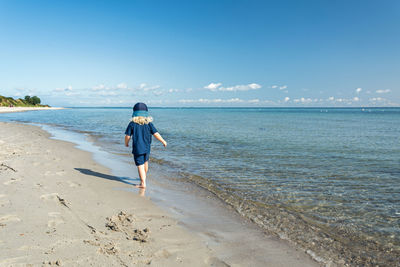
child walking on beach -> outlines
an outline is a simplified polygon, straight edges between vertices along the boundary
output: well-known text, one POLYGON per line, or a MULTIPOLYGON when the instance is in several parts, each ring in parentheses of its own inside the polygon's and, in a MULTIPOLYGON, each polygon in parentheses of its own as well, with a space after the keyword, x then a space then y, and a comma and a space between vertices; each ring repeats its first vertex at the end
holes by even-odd
POLYGON ((134 158, 135 164, 138 168, 138 172, 141 182, 138 188, 146 188, 146 177, 148 170, 148 164, 150 152, 152 137, 153 136, 158 140, 166 147, 167 143, 158 132, 152 123, 153 120, 152 117, 148 116, 148 109, 145 103, 136 103, 133 109, 133 113, 132 120, 129 124, 125 132, 125 146, 129 148, 129 142, 132 138, 132 153, 134 158))

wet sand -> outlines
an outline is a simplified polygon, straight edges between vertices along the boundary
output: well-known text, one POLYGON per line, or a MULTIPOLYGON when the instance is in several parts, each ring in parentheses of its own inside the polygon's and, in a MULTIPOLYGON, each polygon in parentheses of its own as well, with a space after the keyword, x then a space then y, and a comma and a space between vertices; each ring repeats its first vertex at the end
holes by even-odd
MULTIPOLYGON (((240 255, 240 259, 223 257, 230 252, 229 246, 218 246, 217 242, 209 245, 197 231, 190 231, 190 226, 184 227, 178 219, 169 214, 147 198, 140 196, 144 193, 127 183, 102 177, 112 177, 110 170, 94 161, 91 153, 76 149, 72 143, 50 139, 50 134, 35 126, 0 122, 0 266, 7 266, 48 264, 70 266, 140 266, 144 265, 169 266, 319 266, 306 255, 278 240, 261 239, 270 245, 261 247, 268 256, 262 264, 254 259, 251 250, 245 250, 245 254, 240 255)), ((253 240, 243 240, 242 246, 246 249, 246 243, 253 240)))

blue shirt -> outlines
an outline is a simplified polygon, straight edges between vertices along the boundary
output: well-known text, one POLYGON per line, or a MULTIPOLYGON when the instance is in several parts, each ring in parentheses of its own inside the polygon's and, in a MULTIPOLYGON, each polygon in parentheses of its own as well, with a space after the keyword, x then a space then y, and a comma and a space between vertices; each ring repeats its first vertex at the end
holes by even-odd
POLYGON ((138 124, 133 122, 130 122, 125 132, 125 134, 131 136, 132 142, 132 153, 135 155, 150 153, 150 148, 152 140, 152 135, 158 132, 152 123, 141 125, 138 124))

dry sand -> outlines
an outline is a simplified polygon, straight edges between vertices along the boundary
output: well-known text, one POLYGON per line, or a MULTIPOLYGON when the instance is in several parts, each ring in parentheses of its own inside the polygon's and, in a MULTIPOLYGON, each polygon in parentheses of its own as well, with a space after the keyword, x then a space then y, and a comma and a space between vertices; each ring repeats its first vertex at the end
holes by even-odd
POLYGON ((35 126, 0 122, 0 266, 38 266, 45 265, 80 266, 141 266, 149 264, 155 266, 311 266, 318 265, 305 256, 300 256, 294 249, 274 252, 274 259, 268 264, 253 264, 252 255, 247 255, 246 265, 222 261, 220 256, 208 246, 199 236, 183 227, 174 219, 148 199, 127 190, 115 190, 116 187, 132 187, 118 182, 84 174, 75 169, 88 169, 97 173, 110 174, 110 170, 94 162, 90 153, 76 149, 72 143, 50 139, 48 133, 35 126))
POLYGON ((0 107, 0 113, 4 113, 21 112, 28 111, 45 110, 55 110, 62 109, 64 108, 56 107, 0 107))

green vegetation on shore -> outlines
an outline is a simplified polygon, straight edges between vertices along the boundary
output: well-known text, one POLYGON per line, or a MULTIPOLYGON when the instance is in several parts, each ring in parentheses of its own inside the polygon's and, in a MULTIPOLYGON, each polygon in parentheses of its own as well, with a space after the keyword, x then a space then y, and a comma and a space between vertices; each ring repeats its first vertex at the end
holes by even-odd
POLYGON ((41 101, 39 97, 35 96, 29 97, 31 96, 24 96, 26 97, 24 99, 20 99, 22 98, 15 99, 11 97, 5 97, 0 95, 0 106, 5 107, 11 107, 9 106, 18 107, 50 107, 47 105, 41 105, 40 103, 41 101))

